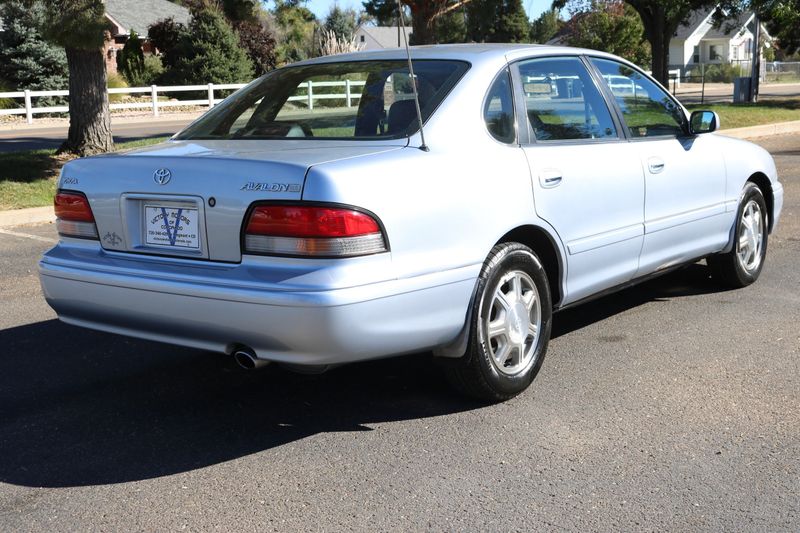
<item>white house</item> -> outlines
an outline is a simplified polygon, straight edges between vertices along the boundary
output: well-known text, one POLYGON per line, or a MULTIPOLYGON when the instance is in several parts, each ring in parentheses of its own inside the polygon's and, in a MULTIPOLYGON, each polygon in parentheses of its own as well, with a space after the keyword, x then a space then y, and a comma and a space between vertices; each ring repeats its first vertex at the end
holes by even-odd
MULTIPOLYGON (((736 20, 723 22, 720 28, 714 28, 713 16, 715 9, 705 11, 697 11, 693 13, 687 24, 680 26, 670 42, 669 51, 669 67, 691 68, 694 64, 708 64, 733 63, 752 60, 754 17, 753 12, 745 12, 736 20)), ((772 39, 762 23, 761 30, 767 46, 771 46, 772 39)))
MULTIPOLYGON (((405 45, 401 31, 398 26, 380 26, 360 25, 355 33, 356 44, 359 45, 361 50, 372 50, 403 47, 405 45)), ((413 31, 411 27, 405 27, 406 34, 409 40, 413 31)))

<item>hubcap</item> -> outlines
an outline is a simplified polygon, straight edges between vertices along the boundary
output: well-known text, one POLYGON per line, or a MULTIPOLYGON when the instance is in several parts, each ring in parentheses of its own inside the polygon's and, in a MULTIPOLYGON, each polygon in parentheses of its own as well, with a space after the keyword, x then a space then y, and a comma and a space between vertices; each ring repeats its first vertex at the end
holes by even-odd
POLYGON ((756 270, 760 265, 762 258, 763 235, 764 223, 763 215, 759 204, 754 200, 750 200, 745 206, 742 215, 738 230, 737 253, 739 262, 743 269, 749 272, 756 270))
POLYGON ((531 277, 523 271, 510 271, 502 277, 494 293, 483 301, 490 304, 481 315, 486 342, 493 364, 499 372, 508 375, 518 374, 527 368, 533 358, 541 325, 541 306, 537 289, 531 277))

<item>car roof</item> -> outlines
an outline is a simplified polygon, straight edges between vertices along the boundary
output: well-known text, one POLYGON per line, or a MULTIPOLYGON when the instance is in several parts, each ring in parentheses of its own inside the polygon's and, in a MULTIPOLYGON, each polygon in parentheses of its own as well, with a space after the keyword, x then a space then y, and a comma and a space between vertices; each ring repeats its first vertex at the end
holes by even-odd
MULTIPOLYGON (((467 44, 453 44, 414 46, 409 47, 412 59, 418 60, 427 59, 443 59, 467 61, 473 64, 478 64, 483 62, 494 63, 499 60, 514 59, 527 56, 531 57, 551 55, 570 55, 589 54, 610 57, 614 57, 613 55, 598 51, 571 47, 529 44, 487 43, 469 43, 467 44)), ((336 62, 375 60, 388 60, 407 59, 405 48, 387 49, 364 51, 320 57, 303 61, 289 66, 336 62)))

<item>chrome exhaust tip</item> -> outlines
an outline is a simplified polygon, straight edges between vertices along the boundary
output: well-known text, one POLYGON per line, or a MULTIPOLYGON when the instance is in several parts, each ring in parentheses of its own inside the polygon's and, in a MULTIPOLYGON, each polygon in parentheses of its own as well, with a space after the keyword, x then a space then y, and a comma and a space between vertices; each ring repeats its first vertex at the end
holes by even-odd
POLYGON ((252 351, 242 350, 238 350, 233 353, 234 360, 240 367, 246 370, 254 370, 265 366, 269 364, 269 361, 258 359, 252 351))

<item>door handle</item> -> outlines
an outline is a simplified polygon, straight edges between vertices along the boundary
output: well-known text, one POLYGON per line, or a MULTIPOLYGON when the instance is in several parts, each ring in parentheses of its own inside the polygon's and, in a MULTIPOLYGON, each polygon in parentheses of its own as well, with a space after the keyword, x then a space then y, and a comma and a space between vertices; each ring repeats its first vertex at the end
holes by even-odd
POLYGON ((655 174, 661 173, 665 169, 665 164, 663 160, 659 158, 655 157, 648 158, 648 166, 650 173, 655 174))
POLYGON ((541 172, 540 179, 542 187, 547 188, 551 188, 559 185, 563 178, 562 174, 560 171, 553 169, 548 169, 541 172))

